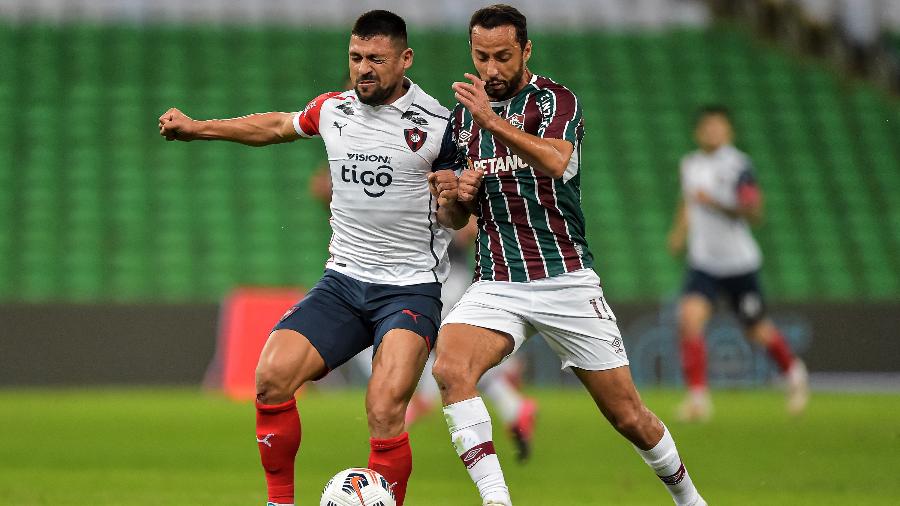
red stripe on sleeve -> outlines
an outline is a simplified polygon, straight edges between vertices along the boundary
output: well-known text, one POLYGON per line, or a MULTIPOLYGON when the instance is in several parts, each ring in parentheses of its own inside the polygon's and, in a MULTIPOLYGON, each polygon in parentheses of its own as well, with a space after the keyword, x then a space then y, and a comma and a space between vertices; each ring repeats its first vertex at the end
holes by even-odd
POLYGON ((762 197, 761 191, 757 185, 753 184, 741 184, 738 189, 738 202, 741 207, 755 207, 761 204, 762 197))
POLYGON ((326 100, 341 94, 343 92, 329 92, 320 95, 308 103, 307 105, 298 115, 297 123, 305 135, 310 136, 319 135, 319 120, 322 106, 326 100))

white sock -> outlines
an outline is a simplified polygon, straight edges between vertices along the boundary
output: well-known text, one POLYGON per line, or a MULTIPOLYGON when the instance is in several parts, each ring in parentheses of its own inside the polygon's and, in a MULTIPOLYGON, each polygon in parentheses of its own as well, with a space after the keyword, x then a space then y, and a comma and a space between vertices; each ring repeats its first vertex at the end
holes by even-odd
POLYGON ((476 485, 483 500, 501 500, 510 505, 509 492, 493 445, 491 420, 483 401, 479 396, 446 406, 443 409, 451 435, 451 440, 458 454, 466 466, 472 480, 476 485))
POLYGON ((494 404, 505 424, 509 425, 517 420, 522 401, 522 397, 509 381, 505 374, 496 367, 487 372, 482 378, 479 385, 485 396, 494 404))
POLYGON ((692 506, 698 504, 705 504, 699 494, 681 460, 672 437, 665 425, 663 436, 657 445, 651 449, 646 451, 635 448, 643 459, 654 471, 666 487, 678 506, 692 506))

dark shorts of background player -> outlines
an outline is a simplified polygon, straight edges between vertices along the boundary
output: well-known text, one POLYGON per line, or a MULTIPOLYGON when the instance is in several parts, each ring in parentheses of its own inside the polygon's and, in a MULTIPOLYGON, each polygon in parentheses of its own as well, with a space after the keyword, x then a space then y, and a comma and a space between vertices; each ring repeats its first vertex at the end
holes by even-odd
POLYGON ((368 283, 350 277, 332 270, 327 270, 319 282, 276 325, 273 330, 290 329, 303 334, 322 356, 329 371, 333 370, 373 344, 376 352, 386 333, 394 329, 407 329, 423 337, 430 351, 435 344, 442 306, 440 283, 427 283, 404 286, 368 283))
POLYGON ((694 268, 690 268, 687 273, 682 294, 696 294, 706 297, 714 307, 720 296, 725 296, 730 306, 743 326, 749 327, 763 320, 767 314, 763 295, 759 279, 759 271, 754 271, 744 274, 733 276, 715 276, 694 268))

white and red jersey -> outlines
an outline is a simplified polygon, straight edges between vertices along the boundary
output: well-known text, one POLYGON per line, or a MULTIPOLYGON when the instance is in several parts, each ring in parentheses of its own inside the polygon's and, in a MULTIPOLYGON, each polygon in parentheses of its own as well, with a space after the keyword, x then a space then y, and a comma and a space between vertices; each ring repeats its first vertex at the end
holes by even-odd
POLYGON ((731 145, 726 145, 711 153, 696 151, 684 157, 680 167, 682 191, 685 201, 688 224, 688 262, 692 268, 717 276, 731 276, 745 274, 760 269, 762 261, 761 252, 752 235, 748 222, 742 218, 736 218, 702 204, 696 200, 697 193, 702 191, 724 208, 737 209, 740 201, 759 199, 759 194, 749 157, 731 145))
POLYGON ((452 233, 438 223, 436 217, 437 204, 428 187, 427 177, 430 172, 443 169, 459 170, 456 147, 450 140, 444 141, 450 111, 407 79, 407 92, 393 103, 374 107, 362 104, 353 90, 321 94, 293 117, 294 128, 301 137, 321 136, 324 140, 330 167, 333 192, 331 204, 331 225, 333 233, 329 247, 330 255, 326 267, 362 281, 381 284, 404 285, 444 281, 450 271, 447 249, 452 233))

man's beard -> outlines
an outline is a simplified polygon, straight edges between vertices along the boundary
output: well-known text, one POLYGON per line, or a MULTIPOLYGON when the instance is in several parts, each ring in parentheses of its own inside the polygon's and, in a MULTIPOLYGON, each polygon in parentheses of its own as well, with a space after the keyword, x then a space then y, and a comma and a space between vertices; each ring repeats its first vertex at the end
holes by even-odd
MULTIPOLYGON (((371 106, 376 106, 383 105, 386 100, 396 91, 397 84, 391 87, 382 87, 378 86, 378 81, 375 81, 375 84, 370 95, 364 96, 361 94, 358 83, 355 87, 356 94, 361 103, 371 106)), ((362 80, 374 80, 372 79, 359 79, 362 80)))
POLYGON ((485 92, 492 101, 497 102, 505 101, 513 96, 519 91, 518 86, 522 81, 525 71, 525 67, 523 64, 509 81, 498 79, 492 79, 485 82, 485 92), (502 83, 506 85, 494 91, 490 85, 493 83, 502 83))

